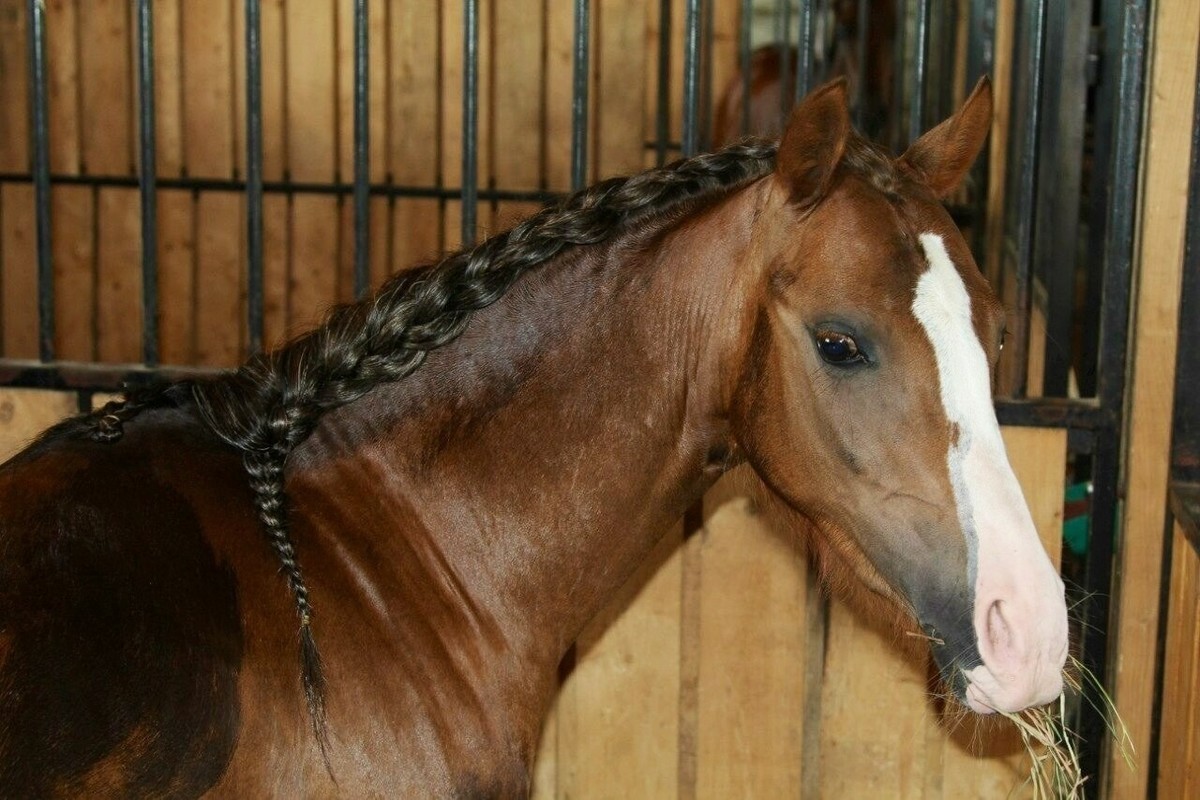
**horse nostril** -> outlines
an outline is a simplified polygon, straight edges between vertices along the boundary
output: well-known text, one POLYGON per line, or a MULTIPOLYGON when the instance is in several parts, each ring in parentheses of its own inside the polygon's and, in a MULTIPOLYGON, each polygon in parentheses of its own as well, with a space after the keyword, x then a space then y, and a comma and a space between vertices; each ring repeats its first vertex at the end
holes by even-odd
POLYGON ((989 607, 986 618, 986 632, 991 651, 995 653, 1006 653, 1013 647, 1012 633, 1004 614, 1002 601, 996 600, 989 607))

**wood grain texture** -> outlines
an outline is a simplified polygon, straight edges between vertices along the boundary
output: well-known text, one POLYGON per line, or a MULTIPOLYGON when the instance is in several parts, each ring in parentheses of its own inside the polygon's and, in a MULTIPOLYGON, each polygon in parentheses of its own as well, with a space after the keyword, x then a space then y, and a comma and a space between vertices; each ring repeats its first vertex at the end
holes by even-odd
POLYGON ((49 155, 52 174, 79 174, 81 164, 80 91, 78 17, 78 0, 51 0, 45 4, 46 34, 46 63, 48 86, 48 126, 52 134, 49 140, 49 155))
POLYGON ((118 0, 96 0, 79 4, 80 41, 81 133, 84 172, 94 175, 131 175, 134 171, 135 131, 132 58, 132 5, 118 0))
POLYGON ((1200 703, 1200 557, 1177 524, 1173 532, 1164 674, 1157 791, 1160 798, 1176 798, 1193 797, 1200 788, 1200 778, 1194 774, 1200 763, 1200 720, 1197 708, 1200 703))
MULTIPOLYGON (((1131 345, 1132 379, 1127 388, 1128 421, 1125 436, 1125 490, 1117 564, 1121 582, 1113 589, 1116 600, 1113 627, 1115 659, 1110 667, 1115 703, 1126 721, 1136 753, 1148 753, 1153 725, 1152 713, 1156 668, 1154 657, 1159 629, 1160 582, 1166 514, 1166 480, 1168 475, 1180 281, 1185 227, 1190 136, 1196 80, 1197 41, 1200 37, 1200 5, 1187 2, 1155 3, 1154 35, 1150 51, 1140 216, 1131 345)), ((1108 789, 1113 800, 1147 796, 1147 769, 1130 770, 1115 753, 1109 759, 1108 789)))
POLYGON ((98 190, 97 203, 98 238, 97 245, 97 355, 102 362, 133 363, 141 360, 142 313, 141 292, 141 223, 140 196, 136 189, 120 187, 106 187, 98 190))
POLYGON ((182 5, 183 88, 182 101, 184 124, 184 151, 187 174, 199 177, 229 178, 233 176, 235 113, 233 84, 233 4, 223 2, 193 3, 182 5))
POLYGON ((94 225, 96 191, 90 187, 58 185, 51 190, 52 238, 52 254, 54 274, 55 314, 55 345, 57 357, 65 360, 88 361, 96 358, 96 242, 94 225))
POLYGON ((0 465, 22 449, 40 434, 44 429, 66 417, 77 413, 77 399, 74 393, 30 389, 0 388, 0 465))
POLYGON ((226 192, 206 192, 196 196, 195 227, 195 291, 196 362, 202 365, 228 367, 235 366, 245 358, 246 329, 245 264, 244 252, 245 202, 241 194, 226 192))
POLYGON ((27 172, 30 164, 28 133, 28 79, 25 0, 0 0, 0 170, 7 172, 27 172))
POLYGON ((3 313, 0 322, 0 341, 3 355, 8 358, 37 358, 39 353, 38 342, 37 280, 36 244, 34 226, 33 188, 26 184, 2 184, 0 188, 0 309, 3 313))
POLYGON ((158 194, 158 252, 160 356, 163 362, 169 364, 195 364, 197 341, 195 297, 196 293, 196 256, 195 203, 191 192, 180 190, 160 190, 158 194))

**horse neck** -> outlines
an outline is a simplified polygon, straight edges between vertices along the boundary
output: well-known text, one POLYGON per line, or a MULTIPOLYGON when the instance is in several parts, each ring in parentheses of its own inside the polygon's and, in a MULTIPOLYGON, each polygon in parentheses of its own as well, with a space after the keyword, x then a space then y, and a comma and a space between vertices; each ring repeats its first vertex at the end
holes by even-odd
POLYGON ((505 647, 557 662, 584 625, 635 569, 664 531, 719 474, 726 440, 720 394, 737 335, 728 306, 739 303, 738 265, 745 264, 756 189, 751 186, 687 219, 623 235, 602 246, 571 251, 523 279, 500 301, 476 315, 463 337, 430 355, 425 365, 407 380, 379 387, 359 401, 327 415, 295 456, 289 487, 299 509, 338 506, 337 525, 348 536, 371 538, 372 569, 387 570, 390 559, 424 552, 464 602, 464 618, 482 615, 504 632, 505 647))

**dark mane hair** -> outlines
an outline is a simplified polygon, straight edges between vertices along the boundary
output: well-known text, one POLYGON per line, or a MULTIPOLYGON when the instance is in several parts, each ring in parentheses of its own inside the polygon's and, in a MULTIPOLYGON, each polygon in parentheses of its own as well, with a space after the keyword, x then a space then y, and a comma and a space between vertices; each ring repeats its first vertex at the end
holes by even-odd
MULTIPOLYGON (((429 266, 396 276, 366 300, 334 308, 321 326, 268 353, 256 355, 236 371, 186 384, 200 416, 217 436, 242 453, 260 520, 283 568, 299 615, 302 679, 313 728, 325 754, 324 679, 311 625, 313 615, 307 588, 289 532, 284 480, 285 465, 292 450, 312 432, 323 413, 357 400, 379 384, 404 378, 420 366, 427 353, 458 338, 474 313, 500 299, 521 276, 571 247, 601 243, 663 213, 684 208, 688 201, 715 198, 764 175, 773 168, 778 143, 751 139, 717 152, 681 160, 660 169, 607 180, 569 196, 508 231, 429 266)), ((92 439, 109 442, 121 436, 121 424, 144 408, 188 402, 183 383, 131 392, 124 401, 111 403, 90 417, 92 439)))

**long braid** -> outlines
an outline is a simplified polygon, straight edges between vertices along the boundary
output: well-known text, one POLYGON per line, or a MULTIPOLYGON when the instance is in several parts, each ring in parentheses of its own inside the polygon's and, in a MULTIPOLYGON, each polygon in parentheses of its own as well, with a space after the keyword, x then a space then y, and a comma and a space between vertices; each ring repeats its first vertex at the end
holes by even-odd
POLYGON ((323 412, 353 402, 381 383, 400 380, 419 367, 428 352, 454 341, 465 329, 473 313, 494 303, 524 274, 574 246, 596 244, 608 239, 632 223, 716 191, 736 188, 771 171, 776 151, 775 142, 749 141, 712 154, 706 154, 634 176, 610 179, 574 194, 523 223, 467 251, 450 255, 431 268, 393 278, 367 301, 334 309, 324 325, 270 354, 257 355, 236 372, 191 386, 200 413, 216 434, 242 452, 259 515, 291 590, 300 622, 302 679, 313 727, 326 759, 324 679, 312 632, 312 607, 288 529, 284 471, 289 454, 313 430, 323 412))

